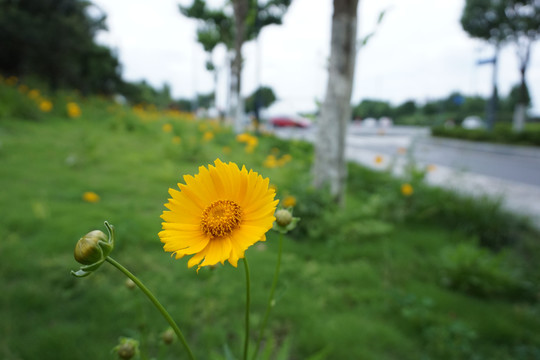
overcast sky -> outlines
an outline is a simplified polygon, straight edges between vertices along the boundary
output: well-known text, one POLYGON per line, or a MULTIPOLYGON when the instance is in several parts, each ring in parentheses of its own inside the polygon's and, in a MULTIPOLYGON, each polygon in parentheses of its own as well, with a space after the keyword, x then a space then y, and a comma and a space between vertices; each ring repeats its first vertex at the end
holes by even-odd
MULTIPOLYGON (((491 91, 492 66, 475 66, 476 60, 492 57, 494 49, 481 41, 468 38, 458 22, 466 0, 360 0, 358 39, 374 30, 379 13, 386 9, 386 16, 373 37, 358 53, 352 103, 356 104, 363 99, 387 100, 396 105, 410 99, 420 102, 447 96, 453 91, 459 91, 467 95, 489 95, 491 91)), ((197 22, 180 14, 178 4, 189 5, 193 0, 92 0, 108 15, 107 24, 110 31, 99 33, 98 41, 116 49, 123 67, 123 77, 133 81, 145 79, 154 86, 161 87, 165 82, 170 84, 174 98, 191 98, 196 93, 207 93, 213 91, 213 78, 205 69, 206 55, 200 45, 195 42, 197 22)), ((281 26, 270 26, 263 29, 257 46, 255 42, 245 43, 243 50, 245 60, 242 87, 243 95, 249 95, 260 83, 273 88, 280 101, 274 108, 274 112, 310 111, 315 109, 315 101, 324 99, 327 75, 325 67, 329 58, 332 0, 293 0, 281 26), (256 55, 260 54, 260 74, 257 76, 256 55)), ((509 45, 501 52, 498 75, 500 95, 506 96, 512 86, 520 81, 515 47, 509 45)), ((533 47, 527 78, 535 113, 540 113, 540 40, 533 47)), ((216 49, 214 60, 223 68, 219 75, 218 106, 225 107, 228 75, 225 65, 225 51, 221 47, 216 49)), ((222 5, 226 0, 209 0, 209 4, 222 5)))

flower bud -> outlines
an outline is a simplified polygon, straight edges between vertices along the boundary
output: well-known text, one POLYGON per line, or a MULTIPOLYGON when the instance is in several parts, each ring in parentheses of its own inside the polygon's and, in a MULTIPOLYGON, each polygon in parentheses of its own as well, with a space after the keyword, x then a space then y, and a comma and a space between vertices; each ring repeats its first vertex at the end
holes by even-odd
POLYGON ((293 218, 291 212, 288 210, 284 209, 280 209, 275 213, 276 221, 279 226, 285 227, 290 224, 293 218))
POLYGON ((129 338, 121 337, 119 343, 116 347, 112 348, 117 354, 119 358, 123 360, 127 360, 131 359, 138 354, 139 350, 139 341, 129 338))
POLYGON ((87 276, 94 271, 98 269, 105 260, 114 247, 114 227, 107 222, 105 222, 105 226, 107 227, 109 234, 108 238, 102 231, 97 230, 91 231, 80 239, 77 243, 74 252, 75 259, 82 265, 78 271, 72 271, 72 274, 77 277, 82 277, 87 276))
POLYGON ((127 280, 126 278, 125 285, 126 287, 131 290, 132 288, 133 290, 136 286, 135 282, 132 280, 128 278, 127 280))
POLYGON ((103 251, 100 246, 99 242, 102 241, 107 242, 107 238, 106 234, 99 230, 93 230, 81 238, 77 243, 74 252, 74 256, 77 261, 78 262, 84 265, 89 265, 101 260, 103 255, 103 251))
POLYGON ((162 338, 163 342, 167 345, 169 345, 174 341, 176 334, 175 334, 173 329, 172 328, 168 328, 167 330, 162 333, 162 338))

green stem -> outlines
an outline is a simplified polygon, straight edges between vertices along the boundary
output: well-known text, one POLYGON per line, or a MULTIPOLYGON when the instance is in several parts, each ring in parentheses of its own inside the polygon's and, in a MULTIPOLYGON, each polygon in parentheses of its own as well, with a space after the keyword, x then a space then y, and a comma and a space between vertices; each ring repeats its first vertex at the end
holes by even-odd
POLYGON ((245 331, 244 352, 243 360, 247 360, 248 354, 249 334, 249 330, 250 326, 249 325, 250 303, 250 277, 249 266, 246 258, 244 257, 243 261, 244 263, 246 278, 246 297, 245 320, 245 331))
POLYGON ((190 359, 194 360, 195 358, 184 337, 182 333, 176 323, 167 311, 145 285, 134 275, 130 272, 123 266, 112 258, 108 256, 105 260, 114 266, 123 273, 135 283, 143 292, 160 312, 170 325, 173 329, 180 340, 184 346, 187 353, 190 359))
POLYGON ((274 295, 278 280, 279 276, 281 260, 283 240, 283 233, 280 233, 279 242, 279 247, 276 267, 272 284, 268 302, 265 314, 260 328, 258 337, 256 343, 256 348, 252 359, 255 360, 259 350, 264 333, 268 320, 271 309, 275 305, 274 300, 274 295))

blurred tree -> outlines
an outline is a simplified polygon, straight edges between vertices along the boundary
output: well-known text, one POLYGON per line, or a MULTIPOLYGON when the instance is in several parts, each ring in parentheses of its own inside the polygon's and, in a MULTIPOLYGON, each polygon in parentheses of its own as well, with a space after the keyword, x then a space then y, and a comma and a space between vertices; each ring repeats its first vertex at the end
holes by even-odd
POLYGON ((344 200, 347 171, 345 155, 345 139, 347 126, 351 117, 352 110, 350 103, 352 91, 356 57, 357 11, 359 0, 333 0, 333 10, 331 40, 331 47, 326 94, 321 111, 316 141, 314 168, 314 187, 319 188, 329 185, 331 194, 336 202, 343 204, 344 200))
MULTIPOLYGON (((496 55, 502 43, 513 42, 517 48, 521 78, 521 87, 519 101, 515 108, 514 123, 515 130, 522 130, 525 121, 527 97, 526 73, 530 60, 530 50, 533 42, 537 40, 540 34, 540 0, 466 0, 466 5, 462 15, 461 22, 463 27, 471 36, 489 41, 496 46, 496 55)), ((496 83, 494 79, 494 94, 492 102, 496 100, 496 83)), ((489 106, 493 111, 494 104, 489 106)), ((488 117, 488 125, 492 119, 488 117)), ((494 63, 496 67, 496 57, 494 63)))
POLYGON ((215 96, 214 92, 211 92, 207 94, 197 94, 197 104, 199 107, 208 109, 209 108, 213 105, 215 96))
POLYGON ((46 80, 52 88, 65 87, 73 87, 85 92, 95 92, 112 93, 121 81, 119 62, 114 54, 106 47, 95 44, 94 37, 98 30, 106 30, 105 23, 106 15, 88 1, 78 0, 0 0, 0 72, 21 76, 36 75, 46 80))
POLYGON ((242 119, 244 112, 244 106, 241 94, 241 79, 243 63, 242 54, 242 47, 245 42, 256 38, 264 26, 282 23, 282 18, 293 0, 268 0, 264 1, 252 0, 231 0, 233 16, 231 18, 225 8, 215 10, 209 9, 205 0, 194 0, 190 6, 180 7, 181 12, 188 17, 200 20, 198 35, 198 41, 205 46, 205 50, 211 52, 219 43, 223 43, 232 55, 231 66, 230 111, 235 119, 235 130, 240 132, 242 125, 242 119))
POLYGON ((353 108, 353 118, 366 118, 370 117, 379 118, 385 116, 391 116, 393 112, 392 108, 389 102, 385 101, 365 99, 353 108))
MULTIPOLYGON (((523 102, 522 97, 522 92, 523 92, 522 88, 523 84, 521 82, 513 86, 510 91, 506 99, 502 100, 502 104, 504 108, 509 111, 514 111, 518 105, 523 102)), ((525 106, 531 106, 531 100, 527 86, 525 84, 525 106)))
POLYGON ((493 65, 493 85, 492 96, 487 111, 486 117, 488 129, 492 130, 496 119, 496 110, 498 98, 497 79, 497 68, 498 56, 501 45, 507 40, 508 30, 506 27, 504 1, 500 0, 467 0, 460 21, 463 28, 471 37, 484 40, 492 44, 495 49, 495 53, 494 57, 491 61, 493 65))
POLYGON ((398 118, 402 116, 406 116, 413 115, 417 112, 417 105, 415 101, 413 100, 407 100, 401 104, 396 107, 392 112, 394 117, 398 118))
POLYGON ((131 83, 123 82, 119 87, 119 92, 122 93, 131 104, 152 104, 161 109, 168 107, 173 103, 170 92, 170 87, 168 84, 164 84, 162 90, 157 90, 144 80, 143 81, 131 83))
POLYGON ((530 62, 530 55, 533 42, 539 38, 540 34, 540 0, 510 0, 506 2, 505 13, 508 20, 507 25, 510 29, 509 39, 516 45, 519 64, 519 68, 521 79, 520 86, 514 113, 514 130, 519 131, 523 130, 526 119, 526 108, 530 103, 530 99, 526 82, 526 72, 530 62))
POLYGON ((273 104, 277 99, 275 94, 271 87, 262 86, 255 91, 246 99, 245 104, 246 112, 250 113, 255 111, 256 101, 258 96, 260 103, 260 107, 267 108, 273 104))

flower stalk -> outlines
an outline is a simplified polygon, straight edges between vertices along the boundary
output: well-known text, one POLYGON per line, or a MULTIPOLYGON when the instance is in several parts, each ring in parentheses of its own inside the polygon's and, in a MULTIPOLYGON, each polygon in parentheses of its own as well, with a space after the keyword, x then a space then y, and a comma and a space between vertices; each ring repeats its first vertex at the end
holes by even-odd
POLYGON ((194 360, 195 358, 181 331, 175 321, 163 306, 152 293, 139 279, 123 266, 115 260, 108 255, 105 260, 115 267, 119 270, 130 279, 138 286, 154 305, 166 320, 174 331, 183 345, 189 357, 189 359, 194 360))
POLYGON ((283 234, 284 233, 280 232, 279 241, 279 245, 278 254, 275 271, 271 288, 267 306, 261 325, 256 343, 256 347, 252 359, 255 360, 259 351, 261 343, 271 310, 274 307, 275 303, 274 295, 278 280, 280 271, 281 259, 282 255, 283 239, 283 234))
POLYGON ((246 257, 244 257, 243 261, 245 269, 246 281, 246 296, 245 319, 245 332, 244 351, 243 360, 247 360, 248 354, 248 350, 250 326, 249 322, 250 312, 250 274, 248 262, 246 257))

